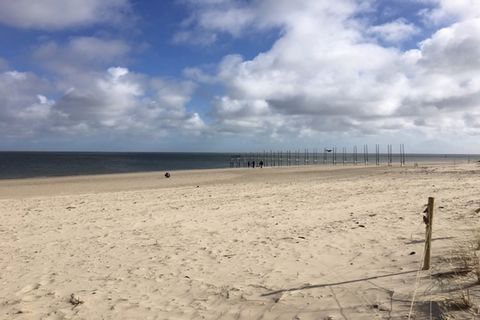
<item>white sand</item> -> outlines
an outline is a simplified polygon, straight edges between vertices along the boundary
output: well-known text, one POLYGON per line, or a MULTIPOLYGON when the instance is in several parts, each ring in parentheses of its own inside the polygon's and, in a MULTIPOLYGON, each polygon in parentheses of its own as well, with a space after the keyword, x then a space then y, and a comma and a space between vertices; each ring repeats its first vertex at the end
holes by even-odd
MULTIPOLYGON (((479 216, 474 210, 480 207, 480 169, 475 163, 461 166, 395 167, 318 167, 215 170, 174 172, 169 180, 160 173, 154 173, 0 181, 0 319, 328 319, 406 319, 423 250, 424 227, 420 214, 429 195, 436 198, 432 266, 441 264, 439 259, 474 230, 479 216), (68 300, 72 295, 84 302, 75 306, 68 300), (299 289, 266 295, 274 290, 299 289)), ((425 300, 428 277, 422 272, 418 301, 425 300)), ((416 304, 417 319, 422 319, 421 311, 416 304)))

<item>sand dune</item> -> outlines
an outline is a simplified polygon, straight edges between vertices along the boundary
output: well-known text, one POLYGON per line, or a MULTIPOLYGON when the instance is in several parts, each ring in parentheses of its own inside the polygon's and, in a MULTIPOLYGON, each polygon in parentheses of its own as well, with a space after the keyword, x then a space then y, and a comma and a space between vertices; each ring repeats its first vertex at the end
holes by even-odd
MULTIPOLYGON (((162 173, 135 174, 0 181, 0 318, 11 319, 329 319, 407 319, 423 250, 424 226, 420 215, 428 196, 436 197, 432 268, 442 268, 440 258, 477 228, 479 214, 474 211, 480 207, 480 168, 473 163, 460 166, 436 165, 403 168, 371 167, 324 167, 239 169, 173 172, 171 179, 165 179, 162 173)), ((415 312, 417 319, 422 319, 421 303, 433 297, 427 274, 421 273, 415 312)))

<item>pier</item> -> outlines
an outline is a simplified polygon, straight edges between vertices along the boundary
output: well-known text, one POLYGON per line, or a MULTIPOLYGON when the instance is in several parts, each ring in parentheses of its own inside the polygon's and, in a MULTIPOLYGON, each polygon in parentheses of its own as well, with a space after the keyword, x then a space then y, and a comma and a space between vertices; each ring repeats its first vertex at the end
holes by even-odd
POLYGON ((264 167, 302 166, 315 165, 364 165, 366 166, 370 164, 369 159, 374 156, 375 160, 374 165, 378 166, 383 165, 392 166, 397 163, 400 166, 405 166, 407 157, 405 150, 405 144, 400 144, 396 149, 391 143, 383 147, 379 144, 375 144, 375 153, 369 153, 369 147, 366 143, 363 147, 363 152, 358 153, 358 146, 336 148, 336 146, 310 149, 306 148, 302 151, 300 149, 294 150, 279 150, 281 151, 265 150, 258 152, 236 153, 230 155, 230 168, 252 167, 254 163, 256 167, 262 163, 264 167))

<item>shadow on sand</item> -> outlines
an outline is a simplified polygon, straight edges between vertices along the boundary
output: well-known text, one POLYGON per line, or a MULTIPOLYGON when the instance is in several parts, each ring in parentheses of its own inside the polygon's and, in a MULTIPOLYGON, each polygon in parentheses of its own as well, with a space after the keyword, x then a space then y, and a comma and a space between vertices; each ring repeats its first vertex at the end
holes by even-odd
POLYGON ((302 290, 334 286, 348 284, 352 283, 365 281, 382 278, 391 277, 399 275, 407 274, 411 273, 415 273, 419 270, 411 270, 402 272, 383 275, 351 280, 339 282, 328 283, 309 285, 302 286, 298 287, 282 289, 265 293, 260 296, 268 296, 277 294, 282 293, 302 290))

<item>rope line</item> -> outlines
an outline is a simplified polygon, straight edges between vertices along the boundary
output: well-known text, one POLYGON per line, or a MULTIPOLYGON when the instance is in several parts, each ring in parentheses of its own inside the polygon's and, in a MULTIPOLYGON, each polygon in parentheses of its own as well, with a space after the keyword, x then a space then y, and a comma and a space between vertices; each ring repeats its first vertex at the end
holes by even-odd
MULTIPOLYGON (((408 316, 408 320, 411 320, 411 315, 412 317, 414 302, 415 304, 416 295, 419 285, 419 278, 422 270, 422 266, 426 253, 426 252, 425 248, 424 248, 419 268, 418 269, 415 281, 414 289, 410 306, 410 308, 408 316)), ((432 305, 431 296, 430 299, 430 309, 429 313, 430 315, 429 319, 431 320, 432 318, 432 305)), ((431 280, 431 267, 429 270, 429 275, 431 280)), ((418 231, 418 226, 417 229, 418 231)))
POLYGON ((410 320, 412 315, 414 303, 415 301, 416 295, 418 288, 420 274, 422 270, 422 265, 425 255, 425 250, 424 250, 420 264, 419 269, 418 269, 415 281, 414 289, 412 297, 412 302, 411 300, 410 308, 408 316, 408 320, 410 320))

